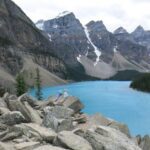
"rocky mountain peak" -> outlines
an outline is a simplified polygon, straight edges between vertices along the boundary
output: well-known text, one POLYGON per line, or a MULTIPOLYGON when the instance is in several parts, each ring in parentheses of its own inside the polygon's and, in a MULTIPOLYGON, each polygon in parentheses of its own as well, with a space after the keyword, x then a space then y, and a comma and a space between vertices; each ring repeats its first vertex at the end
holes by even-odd
POLYGON ((90 21, 86 26, 92 30, 105 31, 107 30, 103 22, 104 21, 90 21))
POLYGON ((127 30, 122 27, 117 28, 114 32, 114 34, 124 34, 128 33, 127 30))
POLYGON ((57 17, 55 18, 59 18, 67 16, 73 16, 75 15, 71 12, 67 11, 62 11, 64 12, 59 13, 57 17))
POLYGON ((132 34, 134 37, 138 37, 142 36, 145 32, 144 28, 140 25, 132 32, 132 34))

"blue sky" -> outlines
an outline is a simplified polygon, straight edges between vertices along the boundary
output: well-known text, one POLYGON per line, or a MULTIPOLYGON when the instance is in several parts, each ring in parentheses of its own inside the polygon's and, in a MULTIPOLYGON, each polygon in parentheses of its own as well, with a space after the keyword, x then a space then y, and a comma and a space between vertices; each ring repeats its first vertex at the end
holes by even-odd
POLYGON ((104 23, 108 29, 108 30, 112 31, 116 29, 118 27, 122 26, 128 30, 130 32, 134 30, 138 25, 142 25, 146 30, 150 30, 150 0, 13 0, 14 2, 20 6, 31 19, 35 22, 40 19, 44 19, 45 20, 50 19, 56 17, 59 13, 67 10, 68 11, 74 12, 74 13, 78 19, 79 18, 82 23, 85 24, 92 20, 103 20, 104 23))

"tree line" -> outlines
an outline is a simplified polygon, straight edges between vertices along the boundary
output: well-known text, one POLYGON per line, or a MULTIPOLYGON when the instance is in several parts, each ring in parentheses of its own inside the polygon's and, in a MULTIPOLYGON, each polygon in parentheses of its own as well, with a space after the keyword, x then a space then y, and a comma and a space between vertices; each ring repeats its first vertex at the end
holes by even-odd
POLYGON ((131 88, 146 92, 150 92, 150 73, 146 73, 142 75, 131 82, 130 86, 131 88))
MULTIPOLYGON (((24 75, 21 73, 19 73, 16 78, 16 92, 17 96, 19 96, 27 92, 28 88, 28 86, 25 81, 24 75)), ((39 68, 36 68, 35 73, 36 71, 36 75, 34 81, 35 95, 38 100, 42 100, 43 99, 42 96, 42 89, 41 82, 42 84, 40 72, 39 68)))

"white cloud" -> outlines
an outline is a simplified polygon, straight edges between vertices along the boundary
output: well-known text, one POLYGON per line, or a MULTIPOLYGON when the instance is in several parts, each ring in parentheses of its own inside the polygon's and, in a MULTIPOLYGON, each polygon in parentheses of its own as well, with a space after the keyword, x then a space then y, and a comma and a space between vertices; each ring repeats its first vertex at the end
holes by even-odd
POLYGON ((150 14, 149 10, 150 6, 150 0, 97 0, 31 0, 14 0, 25 12, 34 22, 40 19, 45 19, 45 20, 53 18, 59 13, 66 10, 71 11, 75 13, 76 17, 80 19, 82 23, 86 23, 92 20, 103 20, 104 23, 109 30, 114 30, 118 27, 121 26, 125 27, 128 31, 131 31, 137 27, 135 26, 141 25, 145 27, 145 29, 150 29, 150 14))

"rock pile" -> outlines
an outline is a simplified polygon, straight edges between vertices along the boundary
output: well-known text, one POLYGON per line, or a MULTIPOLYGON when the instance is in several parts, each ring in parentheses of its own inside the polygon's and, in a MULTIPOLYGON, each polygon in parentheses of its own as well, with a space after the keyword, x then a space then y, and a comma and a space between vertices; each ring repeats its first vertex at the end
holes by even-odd
POLYGON ((6 93, 0 100, 0 150, 142 150, 150 150, 150 139, 148 135, 143 138, 139 136, 132 138, 126 125, 120 123, 110 119, 106 118, 99 114, 91 116, 82 113, 83 105, 78 98, 73 97, 69 97, 64 100, 62 98, 61 103, 55 103, 55 98, 51 97, 45 101, 39 101, 25 94, 19 97, 6 93))

